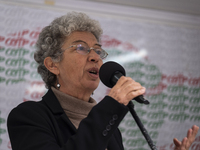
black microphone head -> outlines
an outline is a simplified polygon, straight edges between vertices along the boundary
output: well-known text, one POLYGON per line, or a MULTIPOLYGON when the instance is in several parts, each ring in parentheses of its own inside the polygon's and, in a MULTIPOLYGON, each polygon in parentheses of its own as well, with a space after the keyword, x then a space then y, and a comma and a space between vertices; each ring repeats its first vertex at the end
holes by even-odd
POLYGON ((101 79, 102 83, 111 88, 113 87, 113 85, 111 81, 115 73, 118 72, 122 73, 125 77, 126 74, 124 68, 119 64, 115 62, 111 61, 104 63, 101 67, 99 73, 100 81, 101 79))

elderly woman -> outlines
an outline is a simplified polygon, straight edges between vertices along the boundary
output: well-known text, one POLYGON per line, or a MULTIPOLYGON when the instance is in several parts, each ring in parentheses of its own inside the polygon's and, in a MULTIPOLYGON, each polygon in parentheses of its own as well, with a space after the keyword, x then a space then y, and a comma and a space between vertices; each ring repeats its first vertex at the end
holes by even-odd
MULTIPOLYGON (((89 18, 86 14, 73 12, 56 19, 48 26, 43 29, 37 42, 37 50, 34 57, 38 64, 38 72, 41 76, 49 90, 42 99, 41 101, 37 102, 28 101, 21 104, 12 110, 8 118, 8 130, 13 150, 106 150, 123 150, 122 137, 117 127, 128 111, 127 104, 135 97, 145 93, 145 88, 135 81, 128 77, 121 77, 115 86, 111 89, 109 94, 98 104, 90 97, 94 90, 98 87, 99 81, 99 70, 103 62, 102 61, 107 55, 106 51, 101 48, 100 39, 102 31, 98 22, 89 18)), ((197 133, 199 127, 195 126, 188 131, 188 137, 184 139, 182 143, 177 140, 175 142, 177 150, 184 150, 189 148, 197 133)))

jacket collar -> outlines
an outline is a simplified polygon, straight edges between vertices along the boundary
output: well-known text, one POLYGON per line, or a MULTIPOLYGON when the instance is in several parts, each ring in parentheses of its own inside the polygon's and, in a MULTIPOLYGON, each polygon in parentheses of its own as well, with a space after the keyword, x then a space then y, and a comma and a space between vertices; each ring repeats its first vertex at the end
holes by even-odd
POLYGON ((75 132, 76 132, 76 128, 75 127, 69 119, 62 108, 58 100, 55 95, 51 89, 49 89, 47 93, 43 96, 42 101, 44 101, 47 106, 51 111, 54 115, 60 115, 60 117, 59 118, 69 125, 70 128, 75 132))

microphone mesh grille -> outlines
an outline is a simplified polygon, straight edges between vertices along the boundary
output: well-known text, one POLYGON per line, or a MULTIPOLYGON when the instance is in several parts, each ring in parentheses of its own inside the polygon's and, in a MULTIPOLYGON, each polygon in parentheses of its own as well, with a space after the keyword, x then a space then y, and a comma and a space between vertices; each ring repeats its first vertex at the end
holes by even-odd
POLYGON ((124 68, 119 64, 115 62, 111 61, 104 63, 101 67, 99 73, 100 81, 101 79, 102 83, 111 88, 113 87, 112 83, 111 82, 112 77, 114 76, 115 72, 119 71, 120 72, 125 76, 126 74, 124 68))

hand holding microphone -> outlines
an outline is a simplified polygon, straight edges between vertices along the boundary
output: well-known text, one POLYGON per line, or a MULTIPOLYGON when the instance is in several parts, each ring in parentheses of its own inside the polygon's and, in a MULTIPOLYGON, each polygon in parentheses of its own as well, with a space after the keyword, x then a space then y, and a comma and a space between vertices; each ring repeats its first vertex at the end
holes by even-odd
POLYGON ((110 91, 108 95, 109 96, 113 98, 119 102, 120 103, 126 105, 130 102, 129 101, 136 97, 145 93, 145 88, 141 86, 138 82, 136 82, 129 77, 121 76, 117 83, 116 83, 110 91))
POLYGON ((112 88, 109 93, 108 95, 118 101, 118 102, 123 104, 126 105, 133 99, 140 103, 149 104, 149 102, 143 98, 142 94, 146 93, 145 92, 145 88, 140 85, 140 83, 134 81, 133 79, 129 77, 125 77, 125 71, 123 67, 115 62, 110 61, 103 64, 101 68, 99 73, 101 81, 107 86, 111 88, 112 88))

